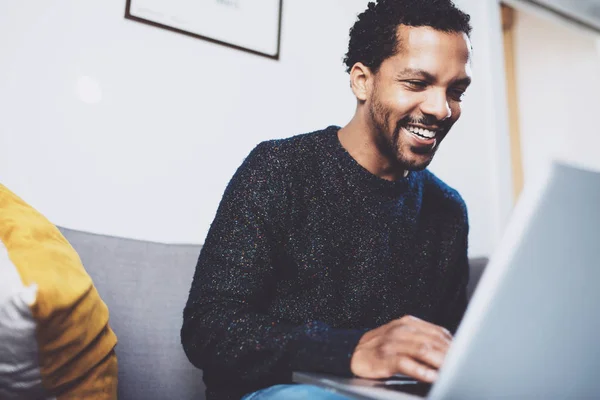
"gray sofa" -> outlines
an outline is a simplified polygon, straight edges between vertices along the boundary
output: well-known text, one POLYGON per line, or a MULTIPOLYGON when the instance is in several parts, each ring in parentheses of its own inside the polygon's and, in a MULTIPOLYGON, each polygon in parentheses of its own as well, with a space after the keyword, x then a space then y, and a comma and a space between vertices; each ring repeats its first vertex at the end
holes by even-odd
MULTIPOLYGON (((117 352, 119 363, 119 400, 201 400, 205 398, 201 371, 192 366, 187 359, 180 344, 180 330, 182 322, 182 313, 188 294, 201 246, 157 243, 100 235, 60 228, 67 239, 79 254, 87 271, 110 310, 110 323, 118 338, 117 352)), ((471 260, 471 280, 469 286, 469 296, 474 289, 486 263, 485 259, 471 260)))

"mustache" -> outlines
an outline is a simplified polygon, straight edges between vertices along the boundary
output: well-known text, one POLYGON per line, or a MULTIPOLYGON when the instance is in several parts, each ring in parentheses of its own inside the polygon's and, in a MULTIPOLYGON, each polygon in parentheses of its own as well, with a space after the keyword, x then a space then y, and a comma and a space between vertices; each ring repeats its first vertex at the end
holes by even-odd
POLYGON ((424 115, 419 117, 408 116, 399 121, 398 126, 404 126, 410 124, 422 125, 427 126, 435 126, 442 130, 447 130, 450 121, 446 119, 447 120, 439 120, 435 117, 431 115, 424 115))

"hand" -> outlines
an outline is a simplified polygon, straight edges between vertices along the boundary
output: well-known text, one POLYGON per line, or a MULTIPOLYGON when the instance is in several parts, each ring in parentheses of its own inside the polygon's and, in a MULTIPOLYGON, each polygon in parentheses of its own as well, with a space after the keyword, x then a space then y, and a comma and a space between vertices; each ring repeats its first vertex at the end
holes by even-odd
POLYGON ((405 316, 368 332, 363 335, 355 349, 351 361, 351 372, 357 376, 370 379, 386 378, 398 373, 403 374, 424 382, 432 383, 437 379, 438 371, 444 360, 452 340, 451 333, 444 328, 411 316, 405 316))

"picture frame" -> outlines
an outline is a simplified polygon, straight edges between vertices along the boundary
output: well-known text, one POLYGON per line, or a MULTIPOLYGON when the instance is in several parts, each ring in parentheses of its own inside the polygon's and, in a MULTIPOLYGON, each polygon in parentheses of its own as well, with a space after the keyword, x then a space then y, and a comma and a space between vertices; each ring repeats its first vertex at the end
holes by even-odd
POLYGON ((126 0, 125 18, 131 20, 189 36, 275 60, 279 60, 280 52, 282 14, 283 0, 126 0))

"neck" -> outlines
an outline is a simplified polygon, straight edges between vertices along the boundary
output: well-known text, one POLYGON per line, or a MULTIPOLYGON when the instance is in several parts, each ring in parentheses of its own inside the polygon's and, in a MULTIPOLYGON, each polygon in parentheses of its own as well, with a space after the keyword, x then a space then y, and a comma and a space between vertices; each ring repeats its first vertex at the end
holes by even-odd
POLYGON ((398 166, 396 160, 391 160, 382 153, 377 145, 378 134, 375 128, 370 124, 357 112, 350 122, 337 133, 341 144, 356 161, 364 168, 373 174, 383 179, 394 181, 399 179, 408 175, 408 171, 398 166))

